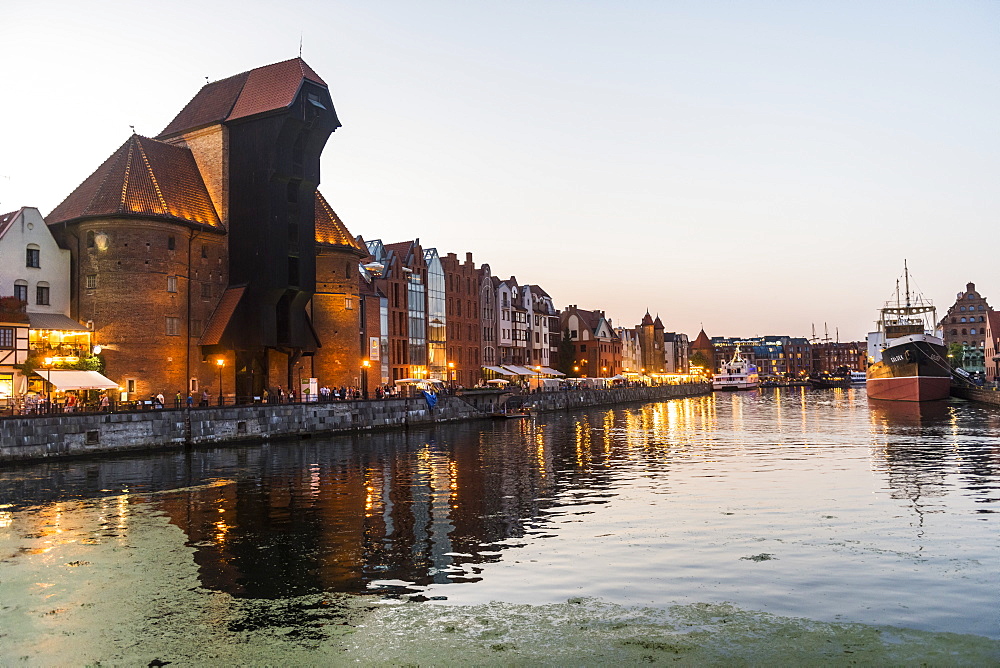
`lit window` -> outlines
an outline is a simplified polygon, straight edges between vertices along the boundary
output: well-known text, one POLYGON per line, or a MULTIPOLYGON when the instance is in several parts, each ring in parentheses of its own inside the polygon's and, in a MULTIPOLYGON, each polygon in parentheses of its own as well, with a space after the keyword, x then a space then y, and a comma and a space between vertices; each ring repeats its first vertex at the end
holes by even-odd
POLYGON ((354 306, 354 301, 352 297, 345 297, 345 309, 349 310, 353 310, 354 306))
POLYGON ((97 275, 87 275, 85 278, 85 289, 96 289, 97 285, 97 275))

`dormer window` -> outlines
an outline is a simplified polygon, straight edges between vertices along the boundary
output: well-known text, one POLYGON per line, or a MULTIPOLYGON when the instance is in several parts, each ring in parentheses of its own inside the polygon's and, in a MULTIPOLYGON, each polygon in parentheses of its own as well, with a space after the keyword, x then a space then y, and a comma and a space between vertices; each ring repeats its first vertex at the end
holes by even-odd
POLYGON ((307 93, 307 98, 308 102, 316 107, 326 110, 326 108, 321 99, 319 95, 314 93, 307 93))

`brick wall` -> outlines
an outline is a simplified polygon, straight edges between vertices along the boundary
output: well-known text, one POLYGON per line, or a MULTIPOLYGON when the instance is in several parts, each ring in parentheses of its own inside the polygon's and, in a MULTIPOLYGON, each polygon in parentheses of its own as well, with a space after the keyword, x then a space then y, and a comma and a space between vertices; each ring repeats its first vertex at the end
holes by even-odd
POLYGON ((62 246, 70 249, 74 261, 71 282, 71 315, 82 322, 94 321, 95 343, 105 348, 106 375, 124 387, 131 378, 136 389, 129 399, 145 397, 162 391, 166 396, 189 388, 189 378, 197 378, 199 385, 212 383, 216 370, 203 362, 197 343, 228 281, 225 235, 206 231, 197 232, 185 226, 161 221, 129 219, 94 219, 66 227, 54 226, 53 231, 62 246), (89 232, 95 232, 96 244, 88 248, 85 241, 89 232), (177 334, 168 334, 168 318, 176 318, 170 325, 177 334))

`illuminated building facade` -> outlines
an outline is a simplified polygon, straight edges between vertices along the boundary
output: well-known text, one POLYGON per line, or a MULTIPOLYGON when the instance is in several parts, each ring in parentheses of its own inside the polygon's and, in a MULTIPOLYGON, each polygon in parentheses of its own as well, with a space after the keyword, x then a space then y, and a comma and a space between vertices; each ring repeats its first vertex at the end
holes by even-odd
POLYGON ((966 290, 957 294, 956 300, 940 323, 946 346, 953 344, 961 344, 963 351, 961 367, 970 372, 985 373, 988 359, 986 353, 988 320, 989 314, 993 312, 987 301, 975 288, 975 284, 970 282, 966 285, 966 290))
POLYGON ((480 290, 479 275, 472 257, 472 253, 466 253, 464 262, 454 253, 449 253, 440 260, 445 273, 447 296, 447 357, 450 380, 456 386, 472 387, 481 379, 481 338, 487 322, 480 319, 480 290))
POLYGON ((587 377, 612 377, 621 373, 623 369, 622 342, 616 333, 611 322, 602 310, 584 310, 575 305, 571 305, 561 310, 561 330, 573 345, 573 364, 572 375, 587 377))

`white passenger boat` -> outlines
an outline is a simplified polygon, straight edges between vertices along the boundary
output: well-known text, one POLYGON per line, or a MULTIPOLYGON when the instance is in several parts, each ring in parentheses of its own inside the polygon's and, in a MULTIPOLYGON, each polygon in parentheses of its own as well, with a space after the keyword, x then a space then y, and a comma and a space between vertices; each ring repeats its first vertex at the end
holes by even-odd
POLYGON ((738 347, 734 353, 733 359, 721 365, 720 372, 713 376, 713 390, 737 390, 754 389, 759 387, 759 378, 756 366, 749 363, 741 354, 738 347))

